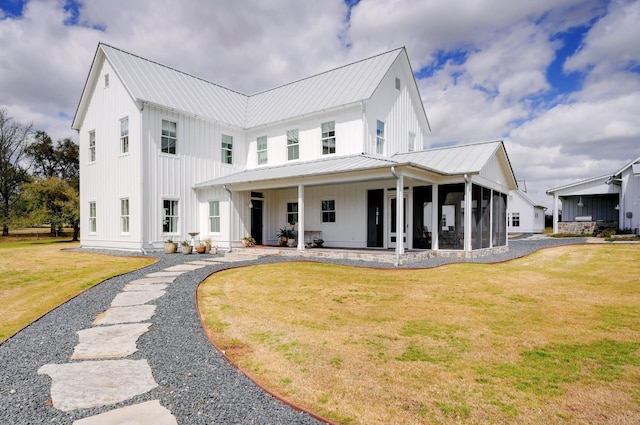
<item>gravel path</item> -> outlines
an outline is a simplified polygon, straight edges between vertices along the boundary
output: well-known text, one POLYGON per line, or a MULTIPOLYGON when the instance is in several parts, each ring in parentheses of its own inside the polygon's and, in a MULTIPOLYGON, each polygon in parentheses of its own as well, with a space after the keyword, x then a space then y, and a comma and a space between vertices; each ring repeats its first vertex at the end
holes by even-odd
MULTIPOLYGON (((38 375, 37 371, 42 365, 68 363, 78 340, 77 331, 89 328, 97 315, 108 309, 116 294, 130 281, 183 262, 197 260, 197 256, 156 254, 160 262, 143 269, 107 280, 59 307, 0 345, 0 423, 4 425, 71 424, 76 420, 118 408, 156 399, 175 416, 179 424, 317 424, 321 423, 308 415, 295 410, 268 395, 228 363, 210 343, 203 332, 195 306, 195 291, 198 283, 215 271, 238 265, 296 260, 292 258, 266 257, 256 261, 232 264, 217 264, 183 274, 168 286, 166 295, 154 301, 157 307, 149 332, 139 337, 137 352, 127 358, 134 359, 147 359, 158 386, 149 392, 110 407, 63 412, 50 406, 51 380, 47 375, 38 375)), ((510 249, 508 253, 472 260, 476 262, 494 262, 519 257, 545 247, 585 242, 585 239, 523 238, 509 241, 510 249)), ((434 267, 445 263, 470 261, 438 258, 407 267, 434 267)), ((342 261, 339 263, 380 267, 381 265, 342 261)))

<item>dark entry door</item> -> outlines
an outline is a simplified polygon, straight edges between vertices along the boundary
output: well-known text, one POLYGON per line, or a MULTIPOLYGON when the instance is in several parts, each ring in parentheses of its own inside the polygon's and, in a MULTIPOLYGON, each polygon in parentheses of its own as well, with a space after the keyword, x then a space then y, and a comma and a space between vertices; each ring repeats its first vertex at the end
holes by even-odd
POLYGON ((252 205, 251 212, 251 235, 255 240, 257 245, 263 245, 263 237, 262 233, 263 225, 263 201, 254 199, 250 201, 252 205))
POLYGON ((367 226, 367 247, 383 247, 383 228, 384 206, 384 189, 376 189, 374 190, 368 190, 367 226))

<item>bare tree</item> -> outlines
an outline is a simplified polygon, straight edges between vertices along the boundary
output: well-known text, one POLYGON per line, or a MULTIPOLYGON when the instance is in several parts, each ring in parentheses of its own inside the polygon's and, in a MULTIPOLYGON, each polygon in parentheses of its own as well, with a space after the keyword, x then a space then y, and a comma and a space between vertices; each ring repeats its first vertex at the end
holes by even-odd
POLYGON ((32 131, 32 124, 24 125, 15 121, 8 113, 6 109, 0 107, 0 222, 2 226, 2 235, 6 237, 9 233, 9 226, 12 214, 12 207, 20 198, 22 185, 29 180, 29 176, 25 162, 25 150, 29 143, 32 131))

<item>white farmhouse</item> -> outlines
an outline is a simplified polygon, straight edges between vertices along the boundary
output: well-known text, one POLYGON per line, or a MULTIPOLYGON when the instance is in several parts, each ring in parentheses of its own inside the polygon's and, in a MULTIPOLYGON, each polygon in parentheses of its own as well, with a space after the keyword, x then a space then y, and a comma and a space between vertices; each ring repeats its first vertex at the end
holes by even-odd
POLYGON ((517 185, 502 141, 424 150, 429 124, 405 49, 401 48, 257 94, 245 95, 101 43, 97 49, 72 126, 79 132, 81 187, 81 246, 142 251, 161 249, 164 241, 189 239, 188 233, 199 233, 199 238, 210 238, 222 249, 230 250, 251 234, 258 244, 275 245, 277 230, 292 223, 297 233, 297 248, 302 251, 311 235, 321 235, 325 247, 395 249, 398 256, 408 250, 453 250, 467 256, 479 251, 507 249, 507 193, 517 185))
POLYGON ((510 191, 508 202, 509 206, 508 219, 508 231, 510 234, 525 233, 544 233, 545 229, 545 215, 546 207, 536 204, 528 195, 525 191, 519 189, 510 191))

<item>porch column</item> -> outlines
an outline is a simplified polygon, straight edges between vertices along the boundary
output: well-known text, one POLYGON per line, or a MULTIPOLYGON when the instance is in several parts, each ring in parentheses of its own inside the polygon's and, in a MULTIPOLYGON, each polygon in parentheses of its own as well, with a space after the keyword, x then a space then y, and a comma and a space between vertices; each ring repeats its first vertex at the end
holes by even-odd
POLYGON ((305 250, 304 231, 305 228, 304 223, 305 212, 304 203, 304 187, 301 183, 298 186, 298 226, 297 249, 300 250, 305 250))
MULTIPOLYGON (((465 252, 465 254, 471 251, 471 240, 472 232, 471 234, 472 220, 472 184, 470 180, 465 173, 465 192, 464 205, 465 205, 463 230, 464 238, 464 244, 463 248, 465 252)), ((478 208, 482 207, 479 204, 478 208)))
POLYGON ((404 192, 403 194, 404 185, 403 174, 398 174, 396 181, 396 248, 396 252, 397 256, 405 254, 404 245, 404 235, 405 231, 404 214, 404 192))
POLYGON ((439 249, 438 244, 440 227, 439 214, 439 197, 438 190, 439 186, 435 183, 432 187, 432 220, 430 225, 432 242, 431 249, 435 250, 439 249))
POLYGON ((553 233, 556 234, 558 233, 559 211, 559 197, 557 193, 554 193, 553 215, 553 233))

